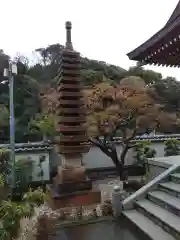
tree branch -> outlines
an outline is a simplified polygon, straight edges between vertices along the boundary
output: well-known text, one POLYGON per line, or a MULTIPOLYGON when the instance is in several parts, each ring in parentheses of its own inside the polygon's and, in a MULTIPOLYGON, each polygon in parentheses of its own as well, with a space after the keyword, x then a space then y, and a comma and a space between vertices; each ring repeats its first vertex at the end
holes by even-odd
POLYGON ((129 145, 128 143, 128 149, 130 149, 136 147, 136 144, 129 145))
POLYGON ((106 143, 104 146, 101 140, 99 138, 99 140, 91 138, 90 137, 89 141, 96 146, 105 154, 112 159, 113 163, 117 166, 120 162, 119 162, 116 148, 115 144, 111 143, 106 143))
POLYGON ((90 138, 89 141, 96 146, 104 153, 110 157, 110 153, 109 149, 106 148, 102 143, 100 139, 96 139, 90 138))
POLYGON ((125 139, 126 144, 127 143, 132 140, 133 140, 133 139, 136 135, 137 131, 136 127, 133 131, 134 132, 130 135, 132 136, 129 136, 129 137, 125 139))
POLYGON ((121 130, 122 134, 124 131, 124 129, 126 129, 135 116, 135 113, 129 115, 127 115, 129 116, 119 122, 116 126, 112 132, 109 137, 110 140, 112 141, 115 135, 118 130, 121 130))

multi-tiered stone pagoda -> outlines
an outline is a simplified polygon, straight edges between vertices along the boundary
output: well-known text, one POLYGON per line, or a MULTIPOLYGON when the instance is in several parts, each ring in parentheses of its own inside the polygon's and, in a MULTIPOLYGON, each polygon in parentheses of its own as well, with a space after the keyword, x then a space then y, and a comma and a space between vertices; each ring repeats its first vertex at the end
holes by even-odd
POLYGON ((57 110, 57 114, 59 115, 58 129, 60 134, 59 148, 59 152, 63 154, 68 158, 72 155, 73 159, 75 154, 81 154, 87 152, 88 150, 87 146, 84 143, 88 142, 87 135, 85 125, 84 125, 86 120, 85 117, 86 113, 84 105, 83 97, 81 89, 80 76, 80 54, 74 51, 72 46, 71 39, 71 22, 66 22, 67 37, 66 48, 62 52, 60 66, 60 78, 57 90, 59 94, 58 101, 59 99, 59 105, 57 110))
POLYGON ((88 152, 89 148, 87 143, 88 141, 86 129, 85 125, 86 121, 86 114, 80 80, 80 64, 81 60, 79 52, 74 51, 71 40, 71 22, 66 22, 66 45, 61 55, 59 77, 59 82, 57 87, 58 97, 58 102, 59 102, 56 113, 58 117, 58 126, 57 130, 59 135, 57 145, 57 150, 60 154, 62 162, 62 165, 58 167, 57 174, 51 187, 51 206, 57 208, 58 208, 70 205, 80 205, 96 203, 100 201, 100 191, 92 189, 92 184, 85 174, 85 169, 82 165, 82 157, 84 153, 88 152))

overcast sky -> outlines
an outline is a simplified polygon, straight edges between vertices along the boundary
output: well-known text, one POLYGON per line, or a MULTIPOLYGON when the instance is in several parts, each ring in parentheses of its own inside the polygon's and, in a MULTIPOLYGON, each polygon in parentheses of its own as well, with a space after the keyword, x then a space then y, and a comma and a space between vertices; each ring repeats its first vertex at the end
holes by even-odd
MULTIPOLYGON (((74 48, 89 58, 100 60, 126 68, 135 64, 129 60, 126 54, 142 43, 158 31, 167 21, 179 0, 103 0, 27 0, 1 0, 0 27, 1 31, 0 42, 0 48, 10 55, 14 55, 18 52, 29 56, 33 50, 40 47, 44 47, 50 44, 57 43, 64 44, 65 40, 64 22, 68 20, 72 21, 73 28, 72 31, 72 37, 74 48)), ((153 67, 147 67, 161 72, 165 76, 176 76, 180 81, 180 69, 153 67)))

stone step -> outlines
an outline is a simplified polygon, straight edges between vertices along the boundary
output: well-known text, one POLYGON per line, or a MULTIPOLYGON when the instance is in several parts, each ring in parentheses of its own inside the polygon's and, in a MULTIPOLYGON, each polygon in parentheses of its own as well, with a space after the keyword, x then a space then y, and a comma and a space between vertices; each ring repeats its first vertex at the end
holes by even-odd
POLYGON ((136 210, 127 210, 123 212, 123 215, 130 221, 141 231, 151 240, 171 240, 175 240, 175 238, 165 231, 160 227, 154 223, 149 219, 141 213, 136 210))
POLYGON ((180 184, 179 184, 172 182, 163 182, 165 183, 160 183, 159 185, 159 189, 167 193, 168 193, 173 196, 176 197, 180 198, 180 184))
POLYGON ((172 174, 170 175, 171 181, 172 181, 176 183, 179 183, 180 185, 180 173, 174 173, 176 174, 172 174))
POLYGON ((144 214, 146 216, 153 221, 153 222, 161 227, 167 232, 177 239, 180 239, 180 218, 174 214, 166 210, 159 206, 148 200, 144 199, 145 200, 140 200, 136 202, 136 204, 137 210, 144 214))
POLYGON ((164 208, 178 216, 180 216, 180 199, 173 196, 165 192, 161 191, 155 191, 148 193, 147 198, 151 201, 160 206, 164 208))

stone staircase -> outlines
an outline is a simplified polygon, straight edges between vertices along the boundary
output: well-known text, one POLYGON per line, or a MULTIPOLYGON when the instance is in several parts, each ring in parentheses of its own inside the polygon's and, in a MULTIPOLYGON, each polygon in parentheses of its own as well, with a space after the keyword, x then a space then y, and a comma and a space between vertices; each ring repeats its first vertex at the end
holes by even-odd
POLYGON ((147 193, 143 199, 136 200, 134 204, 134 208, 130 210, 124 210, 123 215, 137 228, 146 235, 148 239, 153 240, 180 240, 180 173, 173 173, 169 175, 169 176, 167 181, 162 182, 162 181, 158 183, 155 190, 151 190, 147 193))

